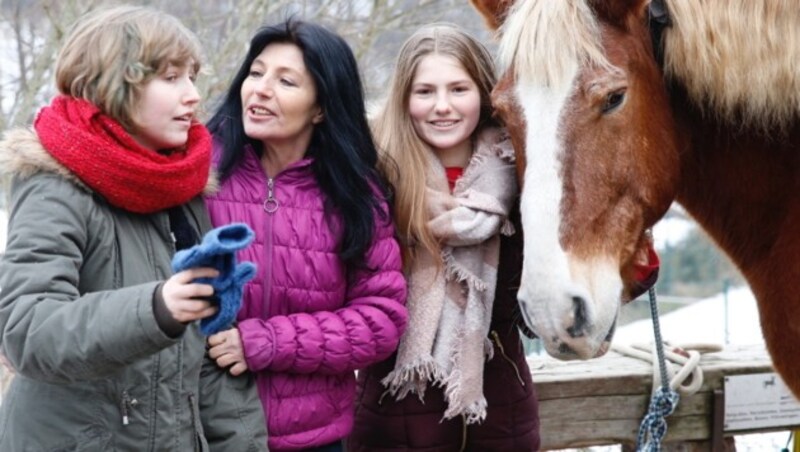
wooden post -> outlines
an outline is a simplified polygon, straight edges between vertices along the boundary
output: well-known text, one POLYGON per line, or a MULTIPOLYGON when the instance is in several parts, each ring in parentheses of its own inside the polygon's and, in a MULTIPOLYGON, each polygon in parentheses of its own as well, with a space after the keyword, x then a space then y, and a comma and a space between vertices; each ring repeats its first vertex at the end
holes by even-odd
POLYGON ((713 393, 713 419, 711 437, 712 450, 717 451, 723 450, 724 430, 724 414, 725 400, 724 391, 721 389, 716 389, 713 393))

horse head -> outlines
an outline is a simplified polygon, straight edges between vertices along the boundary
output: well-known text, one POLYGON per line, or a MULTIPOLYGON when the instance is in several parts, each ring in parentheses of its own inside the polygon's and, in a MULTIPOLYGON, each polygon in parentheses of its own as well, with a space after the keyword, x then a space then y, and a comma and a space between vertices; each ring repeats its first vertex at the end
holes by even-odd
POLYGON ((517 153, 518 171, 522 185, 521 209, 524 238, 523 280, 517 296, 525 322, 541 339, 548 353, 560 359, 589 358, 605 354, 612 338, 621 304, 629 300, 633 279, 632 258, 645 244, 644 232, 665 213, 675 196, 679 172, 678 139, 662 72, 654 56, 648 24, 648 2, 644 0, 564 0, 472 1, 490 26, 499 28, 501 77, 492 95, 496 110, 507 126, 517 153))

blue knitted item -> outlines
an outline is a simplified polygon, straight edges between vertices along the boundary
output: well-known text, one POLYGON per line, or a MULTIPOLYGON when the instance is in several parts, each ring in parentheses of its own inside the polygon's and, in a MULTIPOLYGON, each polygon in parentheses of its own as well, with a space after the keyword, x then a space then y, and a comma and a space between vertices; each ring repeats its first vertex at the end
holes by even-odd
POLYGON ((214 287, 214 298, 219 304, 219 309, 216 315, 201 320, 201 330, 203 334, 210 335, 230 327, 235 319, 242 302, 243 285, 255 276, 256 266, 250 262, 244 262, 237 264, 236 252, 248 246, 254 238, 254 232, 244 223, 233 223, 209 231, 203 238, 201 243, 190 248, 177 252, 172 261, 172 268, 175 273, 191 268, 202 267, 209 267, 217 269, 220 274, 215 278, 199 278, 195 282, 210 284, 214 287))

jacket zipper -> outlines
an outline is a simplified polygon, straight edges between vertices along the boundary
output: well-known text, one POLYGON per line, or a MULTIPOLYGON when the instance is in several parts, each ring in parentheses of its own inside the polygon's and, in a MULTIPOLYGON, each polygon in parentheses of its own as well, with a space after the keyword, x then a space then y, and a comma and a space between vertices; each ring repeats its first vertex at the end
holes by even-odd
POLYGON ((122 417, 122 424, 125 426, 129 425, 130 419, 129 415, 132 410, 132 407, 134 407, 138 404, 138 400, 134 398, 131 398, 127 390, 124 390, 122 394, 122 398, 120 406, 122 417))
MULTIPOLYGON (((274 213, 278 210, 279 204, 277 200, 274 196, 274 178, 267 176, 267 197, 264 202, 264 209, 268 214, 265 220, 265 241, 266 243, 264 256, 266 269, 264 287, 263 304, 258 311, 260 318, 265 319, 272 314, 273 308, 271 302, 271 293, 273 272, 272 268, 273 256, 273 229, 274 213)), ((263 385, 269 392, 269 380, 268 373, 261 373, 260 378, 264 380, 263 385)), ((268 406, 269 397, 267 397, 264 403, 264 408, 265 413, 269 413, 268 406)))
POLYGON ((268 214, 265 219, 264 224, 265 249, 264 252, 264 264, 266 271, 263 289, 264 289, 263 304, 257 313, 261 318, 265 318, 271 314, 270 305, 271 291, 273 271, 272 272, 273 250, 273 231, 274 211, 275 213, 280 205, 274 196, 274 178, 267 176, 267 196, 263 204, 263 208, 268 214))
POLYGON ((491 333, 492 338, 504 359, 512 366, 514 370, 519 381, 523 387, 526 386, 524 381, 521 376, 519 369, 512 359, 506 355, 504 348, 500 340, 499 335, 496 331, 492 330, 491 333))
POLYGON ((267 196, 263 204, 263 208, 267 213, 272 214, 277 211, 280 205, 278 201, 274 196, 274 180, 272 177, 268 177, 267 184, 267 196))
POLYGON ((200 451, 199 436, 198 427, 196 418, 198 414, 195 409, 195 396, 193 392, 188 393, 188 398, 191 415, 191 423, 193 434, 193 451, 200 451))

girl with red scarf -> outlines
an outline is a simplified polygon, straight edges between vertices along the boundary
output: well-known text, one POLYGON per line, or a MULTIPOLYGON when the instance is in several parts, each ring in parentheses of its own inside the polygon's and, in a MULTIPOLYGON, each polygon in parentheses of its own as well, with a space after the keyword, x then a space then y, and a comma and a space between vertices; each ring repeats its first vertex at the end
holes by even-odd
POLYGON ((0 145, 0 173, 11 182, 10 224, 5 252, 0 259, 0 347, 15 375, 0 409, 0 450, 209 450, 267 450, 263 416, 253 380, 248 376, 231 377, 208 359, 197 321, 215 314, 216 309, 207 299, 214 294, 211 286, 193 281, 217 275, 212 268, 194 268, 173 275, 169 264, 175 251, 195 245, 211 225, 201 195, 209 179, 211 140, 208 131, 195 120, 200 96, 193 83, 200 66, 200 48, 194 36, 173 17, 148 8, 122 6, 89 14, 74 24, 57 59, 55 74, 59 95, 38 113, 32 129, 10 131, 0 145))

